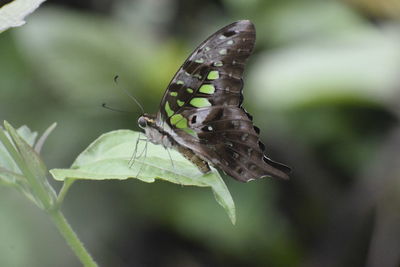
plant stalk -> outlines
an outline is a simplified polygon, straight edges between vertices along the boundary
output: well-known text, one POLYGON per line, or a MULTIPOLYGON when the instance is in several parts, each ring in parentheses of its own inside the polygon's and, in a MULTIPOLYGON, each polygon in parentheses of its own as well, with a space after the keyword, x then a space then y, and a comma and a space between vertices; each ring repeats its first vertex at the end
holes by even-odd
POLYGON ((55 207, 56 209, 60 209, 63 202, 70 187, 71 187, 75 180, 70 178, 67 178, 64 182, 62 187, 58 195, 55 207))
POLYGON ((85 267, 98 267, 97 263, 96 263, 77 236, 63 215, 60 210, 55 210, 49 213, 53 221, 57 227, 59 231, 66 241, 75 254, 81 262, 85 267))

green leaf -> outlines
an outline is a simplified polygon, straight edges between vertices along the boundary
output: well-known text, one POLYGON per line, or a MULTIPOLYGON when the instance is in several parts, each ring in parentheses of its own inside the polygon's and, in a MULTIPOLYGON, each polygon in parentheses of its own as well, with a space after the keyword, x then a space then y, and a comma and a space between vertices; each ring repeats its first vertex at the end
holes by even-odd
POLYGON ((26 127, 24 127, 20 130, 21 134, 28 138, 28 142, 24 139, 19 134, 9 123, 5 121, 4 125, 15 147, 6 146, 8 153, 12 155, 12 159, 14 163, 14 169, 17 164, 17 169, 16 173, 25 175, 26 184, 33 190, 29 190, 37 201, 36 203, 43 208, 44 207, 52 205, 55 201, 56 195, 53 189, 47 181, 47 169, 40 157, 34 150, 30 144, 28 143, 29 141, 33 144, 35 138, 32 138, 33 133, 26 127))
POLYGON ((29 185, 26 180, 24 176, 20 174, 12 172, 4 168, 0 167, 0 185, 12 186, 13 187, 22 193, 29 199, 35 203, 38 204, 37 200, 36 200, 31 192, 29 185))
POLYGON ((41 3, 46 0, 15 0, 0 8, 0 32, 12 27, 17 27, 22 26, 25 22, 24 18, 38 8, 41 3))
MULTIPOLYGON (((5 140, 1 138, 0 147, 0 185, 11 186, 18 190, 27 196, 31 200, 35 203, 38 204, 38 203, 33 196, 30 190, 28 183, 26 179, 23 175, 17 164, 13 159, 10 154, 7 150, 3 143, 8 142, 9 146, 13 146, 10 135, 6 132, 0 126, 0 137, 6 138, 5 140)), ((16 131, 21 134, 27 142, 34 142, 35 134, 31 132, 26 126, 22 126, 16 131)))
POLYGON ((151 143, 140 140, 140 133, 128 130, 118 130, 109 133, 103 134, 78 156, 70 169, 52 169, 50 172, 56 180, 63 181, 68 178, 75 179, 103 180, 108 179, 122 179, 135 178, 150 183, 158 179, 182 185, 205 187, 211 187, 217 201, 227 212, 232 222, 235 223, 235 209, 233 200, 223 180, 217 170, 213 169, 209 174, 202 174, 195 166, 174 150, 170 150, 171 159, 168 153, 161 145, 155 145, 151 143), (135 148, 140 157, 133 160, 135 148), (137 148, 135 142, 138 141, 137 148))
POLYGON ((53 123, 53 124, 46 129, 46 130, 41 136, 36 144, 35 143, 34 149, 37 153, 41 153, 40 152, 45 142, 54 129, 56 128, 57 124, 58 123, 53 123))
POLYGON ((31 145, 21 137, 17 131, 9 124, 6 121, 4 124, 7 131, 10 135, 18 151, 22 157, 25 163, 27 163, 30 170, 34 176, 44 180, 46 180, 47 169, 45 165, 38 154, 33 150, 31 145))
POLYGON ((31 146, 33 146, 34 145, 38 134, 36 133, 38 132, 33 132, 25 125, 22 126, 17 129, 17 131, 18 135, 24 140, 31 146))
POLYGON ((16 186, 17 184, 17 180, 22 180, 23 178, 23 176, 17 173, 15 173, 4 168, 0 166, 0 184, 5 185, 16 186))
MULTIPOLYGON (((8 152, 3 143, 4 142, 0 142, 0 167, 4 167, 3 168, 13 172, 21 173, 17 165, 13 160, 11 156, 8 152)), ((9 139, 9 135, 0 127, 0 131, 6 136, 7 140, 9 139)))
MULTIPOLYGON (((14 161, 11 156, 7 151, 3 144, 0 141, 0 167, 6 168, 7 169, 13 172, 20 173, 21 175, 21 172, 14 161)), ((32 132, 27 126, 24 125, 17 129, 18 136, 19 135, 23 139, 30 145, 32 146, 36 140, 37 134, 36 132, 32 132)), ((8 132, 4 132, 7 137, 11 140, 9 135, 8 132)), ((2 129, 0 125, 0 130, 2 129)))

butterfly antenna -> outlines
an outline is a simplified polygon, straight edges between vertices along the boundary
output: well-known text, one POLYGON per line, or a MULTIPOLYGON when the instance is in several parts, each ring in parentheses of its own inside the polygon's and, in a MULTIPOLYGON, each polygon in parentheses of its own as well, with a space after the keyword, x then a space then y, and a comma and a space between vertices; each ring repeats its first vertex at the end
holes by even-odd
MULTIPOLYGON (((141 110, 142 114, 146 113, 144 111, 144 109, 142 105, 141 105, 139 101, 124 88, 119 87, 117 87, 121 90, 137 104, 141 110)), ((118 85, 118 81, 119 77, 117 74, 114 78, 114 81, 116 85, 118 85)))
POLYGON ((114 108, 109 106, 105 103, 103 103, 102 106, 104 108, 112 111, 124 113, 133 113, 131 112, 127 111, 114 108))

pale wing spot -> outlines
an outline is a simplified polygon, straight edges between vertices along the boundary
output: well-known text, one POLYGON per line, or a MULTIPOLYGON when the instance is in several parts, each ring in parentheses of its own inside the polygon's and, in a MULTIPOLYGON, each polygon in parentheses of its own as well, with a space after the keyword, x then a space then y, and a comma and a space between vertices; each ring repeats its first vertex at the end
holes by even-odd
POLYGON ((165 105, 165 110, 167 114, 168 117, 171 117, 174 113, 174 112, 170 107, 168 100, 165 105))
POLYGON ((218 37, 220 38, 218 39, 222 39, 221 40, 228 38, 226 36, 222 35, 218 37))
POLYGON ((177 114, 173 115, 170 119, 171 124, 176 125, 177 128, 186 128, 187 126, 187 120, 180 114, 177 114), (186 125, 186 127, 178 127, 180 126, 184 126, 185 123, 186 125), (182 122, 183 120, 183 124, 182 122))
POLYGON ((233 40, 229 40, 227 43, 228 45, 232 45, 234 43, 233 40))
POLYGON ((187 121, 184 117, 183 119, 179 121, 176 125, 177 128, 182 129, 188 128, 187 121))
POLYGON ((184 74, 187 76, 191 76, 191 74, 185 71, 184 74))
POLYGON ((195 107, 204 107, 211 106, 211 104, 207 98, 202 98, 196 97, 191 99, 190 104, 195 107))
POLYGON ((181 85, 185 84, 184 83, 182 80, 177 80, 176 84, 181 85))
POLYGON ((211 49, 211 48, 207 46, 203 49, 206 51, 210 51, 211 49))
POLYGON ((216 67, 222 67, 223 65, 222 61, 217 61, 212 64, 216 67))
POLYGON ((178 106, 181 107, 183 106, 185 102, 178 99, 177 102, 178 106))
POLYGON ((227 49, 221 49, 219 52, 220 55, 226 55, 227 53, 227 49))
POLYGON ((199 88, 199 92, 207 94, 212 94, 215 92, 215 88, 214 85, 210 84, 204 84, 199 88))
POLYGON ((213 129, 213 127, 211 126, 205 126, 201 128, 202 131, 207 132, 211 132, 213 129))
POLYGON ((230 147, 233 147, 233 143, 229 141, 226 141, 225 144, 226 145, 230 147))
POLYGON ((204 63, 204 59, 202 58, 198 59, 196 59, 195 62, 200 64, 204 63))
POLYGON ((199 74, 194 74, 193 77, 198 78, 200 81, 202 78, 203 77, 199 74))
POLYGON ((185 118, 180 114, 174 114, 170 119, 171 124, 174 125, 175 125, 176 128, 181 129, 187 133, 195 137, 197 136, 196 132, 188 127, 188 122, 186 118, 185 118))
POLYGON ((214 70, 212 71, 210 71, 207 77, 208 80, 214 80, 219 78, 219 72, 214 70))
POLYGON ((179 94, 176 92, 170 92, 170 94, 171 96, 175 97, 179 94))
POLYGON ((192 93, 195 91, 191 88, 186 88, 186 90, 188 93, 192 93))

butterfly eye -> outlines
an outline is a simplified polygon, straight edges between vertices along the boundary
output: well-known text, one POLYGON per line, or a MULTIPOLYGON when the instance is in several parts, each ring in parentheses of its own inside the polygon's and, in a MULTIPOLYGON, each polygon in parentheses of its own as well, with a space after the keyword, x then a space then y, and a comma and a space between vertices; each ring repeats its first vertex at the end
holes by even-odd
POLYGON ((144 129, 147 125, 146 119, 142 116, 138 119, 138 123, 139 127, 143 128, 144 129))

